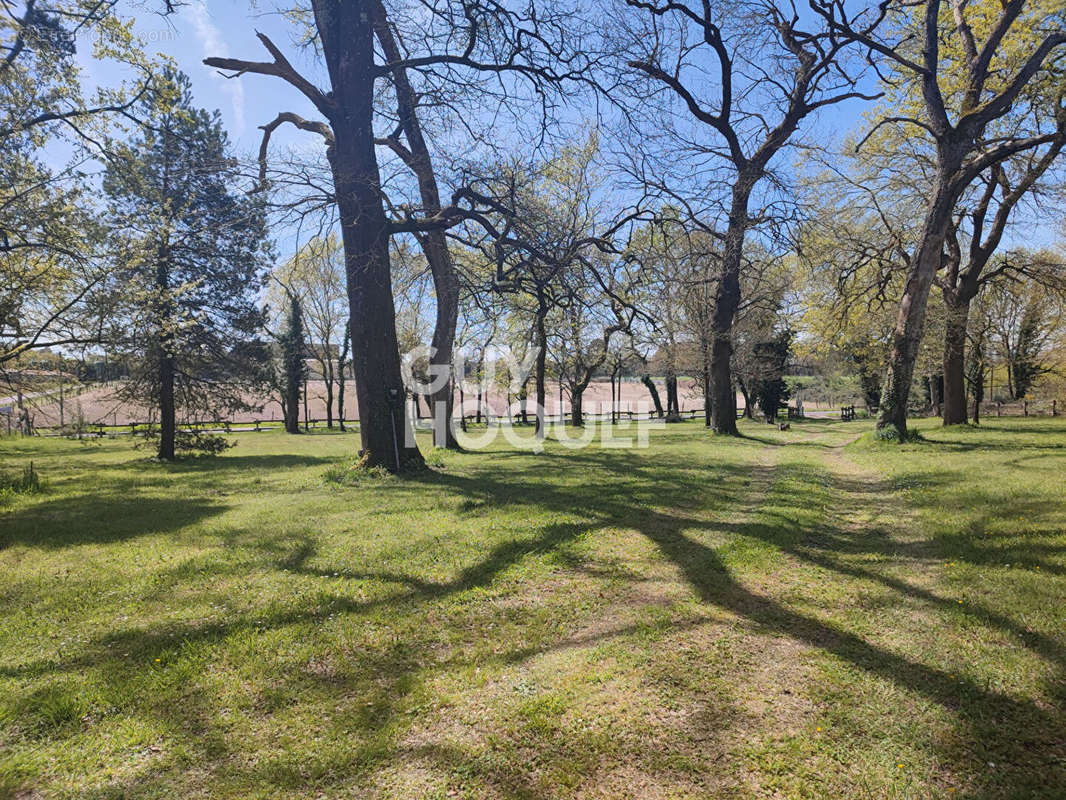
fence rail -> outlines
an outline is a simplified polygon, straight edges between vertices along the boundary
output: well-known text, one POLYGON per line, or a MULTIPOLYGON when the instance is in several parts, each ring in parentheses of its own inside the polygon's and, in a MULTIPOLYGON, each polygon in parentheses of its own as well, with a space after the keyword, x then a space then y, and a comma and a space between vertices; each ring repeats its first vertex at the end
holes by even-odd
POLYGON ((1009 403, 982 403, 981 408, 981 414, 988 415, 994 411, 996 417, 1005 416, 1059 416, 1060 407, 1056 400, 1049 401, 1017 401, 1009 403))
MULTIPOLYGON (((99 437, 143 434, 159 423, 144 421, 115 425, 97 422, 76 426, 38 426, 33 429, 39 435, 49 437, 70 436, 99 437)), ((253 418, 244 420, 204 420, 179 422, 178 429, 190 432, 223 433, 258 432, 283 429, 282 420, 253 418)), ((982 416, 1008 417, 1013 416, 1059 416, 1064 407, 1056 400, 983 403, 980 410, 982 416)), ((639 411, 621 409, 610 411, 582 413, 584 418, 591 421, 620 420, 636 421, 657 419, 676 420, 695 419, 703 416, 704 408, 690 408, 670 416, 656 414, 655 410, 639 411)), ((464 424, 498 424, 507 419, 510 424, 535 424, 536 414, 528 413, 523 423, 520 414, 500 415, 486 411, 481 414, 466 414, 461 419, 464 424)), ((840 406, 841 421, 851 421, 857 418, 856 406, 840 406)), ((303 429, 321 429, 328 424, 326 419, 311 419, 300 422, 303 429)), ((544 416, 548 422, 564 422, 571 416, 568 411, 544 416)), ((782 409, 790 420, 803 418, 793 406, 782 409)), ((419 417, 414 420, 417 427, 430 427, 430 417, 419 417)), ((342 423, 349 429, 358 430, 358 420, 346 420, 342 423)), ((737 408, 737 419, 744 417, 744 409, 737 408)), ((341 424, 340 419, 333 419, 335 428, 341 424)))
MULTIPOLYGON (((118 436, 143 434, 153 429, 158 429, 158 422, 132 422, 118 425, 96 422, 79 426, 69 425, 62 428, 58 426, 42 426, 35 428, 39 435, 48 437, 71 436, 118 436)), ((205 433, 225 433, 258 432, 283 429, 284 423, 280 420, 208 420, 177 423, 178 431, 205 433)), ((308 429, 325 427, 328 423, 326 419, 311 419, 301 422, 300 428, 308 429)), ((349 429, 358 429, 358 420, 346 420, 342 423, 349 429)), ((335 428, 341 424, 336 418, 333 422, 335 428)))

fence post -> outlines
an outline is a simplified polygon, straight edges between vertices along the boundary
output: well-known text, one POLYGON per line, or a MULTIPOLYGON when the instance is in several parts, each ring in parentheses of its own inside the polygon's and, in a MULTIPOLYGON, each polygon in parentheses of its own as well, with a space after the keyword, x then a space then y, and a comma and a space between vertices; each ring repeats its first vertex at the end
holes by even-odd
POLYGON ((1057 416, 1057 401, 1053 399, 1052 404, 1052 417, 1057 416))
POLYGON ((1027 417, 1029 415, 1028 412, 1028 401, 1026 400, 1027 401, 1023 401, 1023 415, 1027 417))
POLYGON ((997 402, 997 417, 1001 417, 1002 415, 1002 402, 997 402))

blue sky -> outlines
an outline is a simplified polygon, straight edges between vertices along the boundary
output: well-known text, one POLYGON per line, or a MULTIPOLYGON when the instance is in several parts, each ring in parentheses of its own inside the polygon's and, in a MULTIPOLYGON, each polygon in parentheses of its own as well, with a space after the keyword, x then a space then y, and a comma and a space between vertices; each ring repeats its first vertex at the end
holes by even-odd
MULTIPOLYGON (((280 79, 264 76, 248 75, 228 80, 217 71, 202 64, 204 58, 210 56, 228 56, 254 60, 270 60, 255 34, 260 29, 286 52, 292 63, 309 76, 319 78, 319 66, 311 53, 301 51, 290 42, 295 28, 289 23, 264 7, 256 11, 247 0, 191 0, 179 12, 166 18, 142 12, 137 18, 135 28, 149 50, 174 59, 180 69, 189 74, 197 104, 208 109, 219 109, 234 144, 243 151, 253 152, 259 146, 260 132, 258 126, 270 121, 280 110, 292 111, 308 117, 315 117, 315 110, 301 94, 280 79)), ((321 146, 320 141, 308 134, 290 137, 279 131, 278 142, 306 140, 308 145, 321 146)))
MULTIPOLYGON (((265 33, 282 49, 297 68, 320 85, 327 86, 323 68, 310 50, 302 50, 294 44, 295 27, 272 10, 274 6, 267 1, 254 5, 247 0, 190 0, 179 12, 166 18, 140 10, 134 28, 150 50, 173 59, 192 81, 195 100, 203 108, 219 110, 236 149, 250 158, 258 150, 261 134, 257 127, 273 119, 279 111, 291 111, 309 118, 316 118, 316 111, 300 93, 278 78, 250 75, 230 80, 201 63, 206 56, 227 56, 258 60, 269 58, 255 34, 257 29, 265 33)), ((868 104, 858 100, 827 108, 805 126, 805 139, 824 143, 842 135, 857 124, 868 104)), ((1011 242, 1044 245, 1056 242, 1060 220, 1030 215, 1012 231, 1011 242)), ((274 153, 285 146, 321 152, 321 138, 283 125, 271 140, 274 153)), ((94 62, 84 46, 78 54, 87 83, 114 84, 121 76, 113 65, 94 62)), ((279 241, 279 255, 284 256, 291 251, 291 243, 279 241)))

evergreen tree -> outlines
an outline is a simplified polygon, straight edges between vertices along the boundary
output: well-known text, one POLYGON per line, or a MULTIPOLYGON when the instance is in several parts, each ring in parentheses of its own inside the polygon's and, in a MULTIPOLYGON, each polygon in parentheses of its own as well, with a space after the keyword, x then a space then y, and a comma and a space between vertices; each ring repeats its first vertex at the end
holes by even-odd
POLYGON ((768 422, 773 422, 782 404, 787 402, 790 396, 790 391, 783 377, 791 351, 792 331, 786 327, 771 339, 756 344, 754 350, 756 365, 756 378, 751 390, 768 422))
POLYGON ((1013 362, 1010 367, 1015 399, 1024 399, 1036 378, 1046 371, 1041 364, 1041 353, 1043 342, 1042 329, 1042 314, 1037 302, 1030 302, 1025 308, 1020 322, 1013 362))
POLYGON ((290 306, 286 321, 286 326, 280 340, 282 367, 282 405, 286 432, 293 434, 299 433, 299 409, 300 391, 306 377, 306 345, 302 310, 299 298, 294 294, 289 294, 290 306))
POLYGON ((259 336, 265 317, 256 300, 267 262, 266 223, 261 203, 241 191, 237 161, 228 153, 228 140, 219 114, 194 108, 187 76, 168 68, 139 102, 138 115, 145 123, 136 140, 116 144, 104 178, 104 188, 112 206, 116 236, 124 251, 112 285, 117 310, 115 340, 128 352, 133 368, 124 392, 127 398, 153 404, 160 415, 160 459, 174 459, 177 415, 230 413, 248 408, 247 392, 259 390, 268 380, 269 351, 259 336))

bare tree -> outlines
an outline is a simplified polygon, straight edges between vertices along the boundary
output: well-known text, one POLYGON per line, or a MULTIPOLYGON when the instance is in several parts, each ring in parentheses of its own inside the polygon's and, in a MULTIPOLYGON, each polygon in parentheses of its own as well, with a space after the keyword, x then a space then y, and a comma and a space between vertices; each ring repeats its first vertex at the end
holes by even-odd
MULTIPOLYGON (((849 73, 844 62, 845 50, 861 33, 870 37, 879 20, 845 16, 841 3, 811 1, 818 12, 810 29, 796 10, 787 12, 770 2, 695 5, 677 1, 625 0, 639 15, 628 31, 627 64, 647 78, 646 86, 636 85, 631 90, 638 101, 652 103, 657 125, 679 105, 698 130, 675 129, 670 132, 667 155, 645 156, 643 162, 655 161, 654 174, 675 173, 663 163, 668 158, 678 162, 676 151, 679 147, 692 157, 682 168, 701 177, 707 175, 701 165, 713 173, 712 190, 725 194, 721 260, 715 288, 709 373, 715 432, 736 434, 736 404, 730 365, 733 322, 741 303, 741 278, 745 239, 750 228, 767 218, 767 213, 752 210, 756 187, 769 173, 772 159, 789 143, 806 117, 821 108, 852 98, 873 99, 857 88, 858 76, 849 73)), ((675 198, 680 194, 659 177, 648 183, 675 198)))
POLYGON ((604 365, 611 353, 610 346, 615 335, 629 331, 636 316, 636 310, 633 306, 625 307, 610 296, 627 296, 630 292, 626 284, 632 276, 627 274, 620 263, 613 267, 605 265, 601 271, 611 288, 610 295, 600 292, 596 282, 580 270, 571 270, 567 277, 567 288, 571 298, 561 310, 555 337, 555 353, 560 381, 565 382, 571 401, 571 423, 575 426, 584 426, 583 397, 594 376, 604 365))
POLYGON ((274 279, 283 292, 275 292, 273 305, 281 309, 287 307, 289 294, 299 298, 307 332, 307 350, 317 365, 324 386, 327 427, 334 428, 334 403, 337 392, 340 350, 348 315, 344 284, 344 266, 343 251, 334 236, 311 239, 286 263, 275 270, 274 279))
POLYGON ((420 52, 400 52, 401 44, 389 36, 390 11, 384 3, 311 0, 310 9, 314 25, 309 37, 323 55, 331 86, 326 92, 299 73, 276 45, 262 33, 258 36, 273 60, 265 62, 213 57, 204 62, 237 75, 252 73, 282 78, 303 93, 326 120, 307 120, 292 112, 283 112, 265 126, 261 155, 264 167, 270 134, 283 123, 320 135, 325 143, 346 257, 347 285, 352 325, 353 359, 365 462, 397 471, 420 468, 423 462, 416 446, 396 442, 396 432, 404 429, 400 359, 397 346, 388 249, 388 237, 401 232, 423 234, 452 227, 466 218, 457 192, 449 204, 437 210, 430 192, 422 194, 427 208, 401 207, 394 218, 388 218, 376 146, 392 146, 375 134, 377 81, 390 77, 398 91, 398 108, 406 120, 400 125, 413 159, 418 159, 418 133, 403 84, 405 73, 434 74, 440 86, 454 85, 464 73, 523 77, 540 86, 565 80, 576 68, 562 53, 578 27, 567 23, 571 15, 531 6, 520 12, 468 0, 447 0, 418 7, 420 52), (374 45, 376 36, 386 52, 379 60, 374 45))

